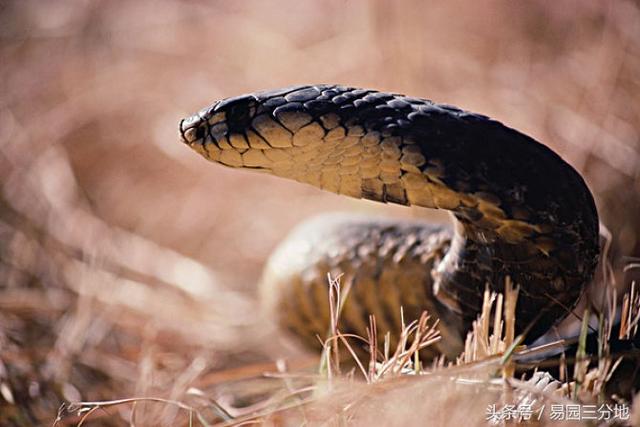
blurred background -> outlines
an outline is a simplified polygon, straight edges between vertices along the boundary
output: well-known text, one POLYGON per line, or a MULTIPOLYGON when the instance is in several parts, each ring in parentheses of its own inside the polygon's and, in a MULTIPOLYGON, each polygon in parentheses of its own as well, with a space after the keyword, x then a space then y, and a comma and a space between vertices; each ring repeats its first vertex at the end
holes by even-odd
MULTIPOLYGON (((275 369, 271 362, 284 355, 295 361, 299 354, 276 337, 272 324, 256 315, 256 285, 268 254, 295 224, 320 212, 345 210, 399 216, 424 216, 422 212, 339 197, 297 183, 210 165, 178 141, 178 120, 223 97, 294 84, 337 83, 419 96, 489 115, 551 146, 582 173, 596 197, 601 219, 613 236, 613 258, 617 271, 640 255, 640 3, 633 1, 484 2, 457 0, 443 2, 338 0, 306 2, 140 0, 135 2, 86 0, 66 1, 0 1, 0 424, 19 425, 53 421, 63 400, 95 400, 147 395, 181 399, 189 388, 196 388, 232 408, 240 405, 232 381, 275 369)), ((130 407, 118 407, 99 416, 105 426, 131 416, 130 407)), ((149 416, 171 424, 171 408, 143 405, 149 416)))

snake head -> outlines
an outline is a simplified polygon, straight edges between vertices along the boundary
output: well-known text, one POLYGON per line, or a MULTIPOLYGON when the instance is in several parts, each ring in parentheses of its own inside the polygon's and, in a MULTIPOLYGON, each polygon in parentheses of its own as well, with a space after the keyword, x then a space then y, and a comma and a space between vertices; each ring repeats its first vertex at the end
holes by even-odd
POLYGON ((294 129, 288 128, 279 122, 274 112, 278 107, 268 102, 269 94, 251 94, 221 100, 193 115, 181 121, 180 130, 183 142, 207 159, 230 167, 260 170, 271 172, 286 159, 291 160, 291 156, 285 152, 293 147, 294 129))
POLYGON ((331 86, 318 85, 290 87, 273 91, 265 91, 222 100, 182 121, 180 126, 183 142, 209 160, 231 167, 252 169, 306 182, 320 173, 319 168, 329 154, 329 149, 340 142, 346 135, 346 129, 340 126, 340 119, 336 114, 339 104, 328 101, 330 95, 335 97, 339 92, 331 86), (318 149, 322 144, 327 148, 323 151, 318 149))
POLYGON ((252 167, 244 162, 242 158, 244 153, 251 149, 247 135, 257 108, 257 100, 252 94, 238 97, 230 98, 219 101, 180 122, 180 131, 182 141, 207 159, 233 167, 252 167))

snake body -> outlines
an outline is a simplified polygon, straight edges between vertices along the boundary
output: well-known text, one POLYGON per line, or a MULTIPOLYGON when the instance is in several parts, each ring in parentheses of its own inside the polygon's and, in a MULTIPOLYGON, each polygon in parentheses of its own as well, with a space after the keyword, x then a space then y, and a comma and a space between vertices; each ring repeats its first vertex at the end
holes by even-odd
POLYGON ((451 355, 460 349, 463 335, 481 309, 484 287, 503 293, 507 276, 521 288, 516 313, 516 332, 527 331, 526 342, 537 338, 570 312, 594 274, 599 254, 598 217, 593 198, 582 177, 553 151, 533 139, 490 118, 419 98, 333 85, 311 85, 259 92, 221 100, 180 122, 182 140, 206 159, 231 167, 257 170, 306 183, 332 192, 376 201, 450 210, 453 215, 453 228, 439 228, 423 223, 403 223, 362 218, 335 218, 318 220, 297 232, 280 247, 269 263, 262 288, 269 305, 279 313, 280 323, 313 347, 316 334, 324 335, 329 325, 326 272, 341 273, 353 284, 342 314, 347 330, 364 336, 369 314, 375 314, 384 329, 397 331, 401 305, 406 319, 425 309, 440 319, 442 338, 435 351, 451 355))

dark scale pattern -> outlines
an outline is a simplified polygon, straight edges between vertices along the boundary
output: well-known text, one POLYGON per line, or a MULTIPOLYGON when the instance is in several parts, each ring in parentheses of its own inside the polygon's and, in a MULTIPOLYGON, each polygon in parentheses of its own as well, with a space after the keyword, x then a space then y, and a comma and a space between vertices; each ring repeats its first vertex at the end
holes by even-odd
POLYGON ((222 100, 181 123, 184 141, 209 159, 234 167, 256 168, 343 194, 379 201, 446 209, 453 212, 459 222, 450 252, 434 270, 436 297, 468 325, 480 309, 483 290, 488 283, 495 291, 503 291, 507 275, 522 288, 517 311, 520 331, 535 322, 528 335, 529 341, 545 332, 575 304, 594 272, 598 256, 598 218, 592 196, 579 174, 550 149, 527 136, 485 116, 418 98, 334 85, 296 86, 222 100))

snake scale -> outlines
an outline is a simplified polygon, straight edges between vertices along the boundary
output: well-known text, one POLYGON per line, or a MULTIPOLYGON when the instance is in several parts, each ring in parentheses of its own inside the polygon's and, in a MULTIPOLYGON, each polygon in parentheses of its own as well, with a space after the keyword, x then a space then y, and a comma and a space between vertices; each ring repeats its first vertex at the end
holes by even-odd
POLYGON ((452 227, 439 227, 425 223, 342 216, 323 217, 302 226, 278 248, 267 265, 261 290, 267 305, 278 315, 279 323, 311 347, 319 347, 316 335, 325 336, 329 326, 327 273, 342 274, 352 285, 341 316, 341 330, 365 336, 369 313, 376 316, 380 333, 399 331, 401 306, 406 319, 416 318, 423 309, 439 319, 442 339, 432 351, 451 356, 461 351, 464 334, 480 311, 485 287, 503 293, 507 276, 521 288, 516 311, 516 332, 526 331, 526 342, 531 342, 568 314, 592 279, 600 252, 598 218, 592 195, 580 175, 547 146, 488 117, 424 99, 336 85, 308 85, 253 93, 219 101, 179 123, 182 141, 205 158, 225 166, 255 170, 302 182, 339 194, 382 202, 449 210, 454 218, 452 227))

